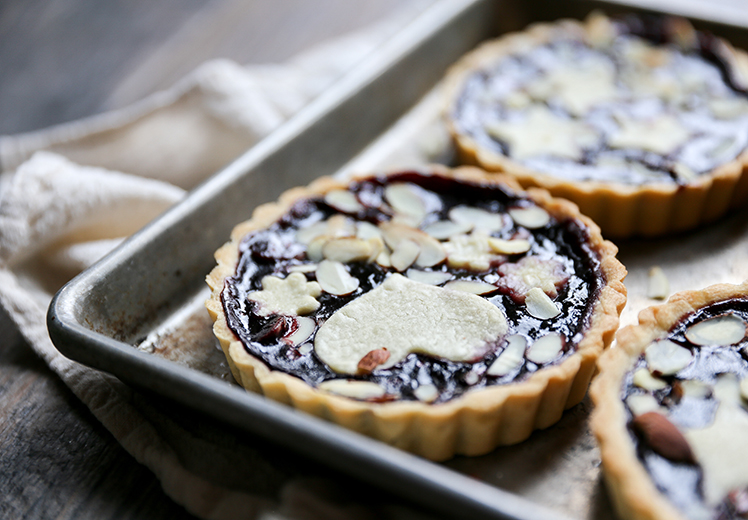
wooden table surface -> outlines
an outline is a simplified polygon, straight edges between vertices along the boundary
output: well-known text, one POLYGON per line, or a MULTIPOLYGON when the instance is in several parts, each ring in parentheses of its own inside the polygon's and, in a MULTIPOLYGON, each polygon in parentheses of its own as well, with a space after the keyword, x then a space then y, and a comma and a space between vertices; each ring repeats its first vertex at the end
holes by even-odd
MULTIPOLYGON (((319 41, 366 25, 389 14, 400 6, 422 0, 161 0, 110 0, 92 3, 81 0, 1 0, 0 5, 0 135, 34 130, 126 105, 169 85, 207 59, 224 56, 240 63, 279 62, 319 41)), ((89 519, 134 519, 193 518, 164 494, 156 477, 132 458, 23 341, 6 316, 0 315, 0 518, 89 519)), ((745 6, 744 0, 718 0, 716 6, 745 6)), ((699 0, 682 0, 687 4, 697 5, 699 0)))
MULTIPOLYGON (((218 57, 229 58, 243 64, 280 62, 320 41, 360 28, 384 17, 405 4, 425 4, 419 0, 161 0, 109 0, 101 2, 78 0, 1 0, 0 5, 0 134, 12 134, 35 130, 126 105, 160 89, 166 88, 205 60, 218 57)), ((136 519, 193 518, 164 494, 157 479, 148 469, 137 463, 42 361, 30 349, 0 309, 0 517, 4 519, 136 519)))

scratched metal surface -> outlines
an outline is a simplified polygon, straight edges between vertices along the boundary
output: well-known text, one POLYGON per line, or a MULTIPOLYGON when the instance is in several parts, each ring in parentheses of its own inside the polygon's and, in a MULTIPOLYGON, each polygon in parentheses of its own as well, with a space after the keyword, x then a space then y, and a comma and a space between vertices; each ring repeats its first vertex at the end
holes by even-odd
MULTIPOLYGON (((515 446, 500 448, 483 457, 459 457, 442 465, 447 468, 510 492, 567 517, 579 519, 606 519, 614 516, 602 483, 598 451, 587 425, 591 404, 586 400, 567 412, 557 425, 536 433, 527 441, 515 446)), ((748 215, 742 210, 707 228, 671 238, 621 242, 619 257, 630 271, 626 283, 630 298, 622 317, 622 324, 634 323, 639 310, 657 302, 646 297, 648 269, 656 265, 662 266, 671 284, 671 292, 701 288, 716 282, 739 283, 748 277, 748 215)), ((437 83, 418 103, 377 139, 336 171, 329 171, 343 178, 352 173, 405 168, 433 162, 452 163, 452 149, 440 119, 440 87, 437 83)), ((208 289, 202 289, 188 295, 178 295, 163 320, 148 330, 144 340, 137 343, 139 350, 226 381, 231 381, 225 362, 210 331, 210 321, 202 307, 208 289)), ((508 14, 498 32, 533 21, 533 16, 554 17, 570 14, 578 15, 601 2, 572 2, 554 4, 558 9, 532 10, 535 3, 503 2, 502 7, 508 14)), ((734 40, 748 41, 748 31, 739 27, 724 27, 707 23, 714 32, 720 33, 720 28, 734 40)))

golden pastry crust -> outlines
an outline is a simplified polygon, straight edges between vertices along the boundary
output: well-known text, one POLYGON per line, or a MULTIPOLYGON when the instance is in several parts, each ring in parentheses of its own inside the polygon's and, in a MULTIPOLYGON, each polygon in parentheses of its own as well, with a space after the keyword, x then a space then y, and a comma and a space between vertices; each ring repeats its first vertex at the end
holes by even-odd
MULTIPOLYGON (((318 196, 346 186, 329 178, 321 178, 305 188, 297 188, 284 193, 278 202, 257 207, 252 219, 236 226, 229 242, 216 252, 217 265, 206 279, 213 292, 205 306, 215 321, 214 332, 220 342, 236 380, 244 387, 291 406, 432 460, 445 460, 457 454, 474 455, 487 453, 497 446, 517 443, 527 438, 534 429, 547 427, 558 421, 563 411, 581 401, 585 394, 599 355, 610 342, 617 328, 619 315, 626 301, 624 284, 625 269, 615 257, 618 248, 603 239, 596 225, 580 214, 574 205, 566 201, 551 198, 546 191, 534 189, 527 192, 527 196, 555 216, 568 216, 579 219, 589 230, 589 244, 599 256, 605 285, 601 289, 588 330, 574 353, 557 365, 542 369, 520 383, 491 386, 485 389, 470 391, 462 396, 441 404, 407 401, 376 403, 356 400, 322 391, 289 374, 269 369, 266 364, 248 353, 241 342, 228 327, 221 300, 225 280, 234 274, 239 256, 238 244, 247 233, 265 228, 276 221, 299 199, 318 196)), ((428 169, 428 174, 466 181, 505 186, 522 193, 520 186, 510 178, 487 174, 479 169, 466 167, 453 170, 435 166, 428 169)))
MULTIPOLYGON (((658 236, 685 231, 716 220, 748 200, 748 149, 742 151, 736 158, 694 178, 686 183, 671 183, 633 184, 592 180, 570 180, 525 166, 518 161, 481 145, 476 139, 459 129, 452 115, 455 102, 461 94, 467 78, 479 70, 486 69, 508 56, 521 53, 555 40, 561 35, 572 36, 595 45, 595 41, 605 37, 606 25, 610 23, 603 15, 593 14, 585 23, 569 20, 533 25, 525 31, 506 35, 496 40, 487 42, 465 56, 450 69, 445 79, 445 121, 456 144, 458 156, 463 164, 477 165, 489 171, 508 173, 516 178, 523 187, 540 187, 548 190, 553 196, 565 198, 577 204, 582 213, 592 218, 601 228, 605 236, 613 238, 625 238, 633 236, 658 236)), ((748 53, 735 49, 729 43, 719 40, 736 74, 748 79, 748 53)), ((686 22, 684 39, 693 30, 686 22)))
POLYGON ((662 338, 685 316, 709 305, 726 300, 748 297, 748 280, 740 285, 718 284, 699 291, 686 291, 675 294, 664 304, 647 308, 638 313, 639 324, 625 327, 617 332, 615 345, 601 356, 598 362, 598 373, 590 386, 590 395, 595 406, 591 419, 591 428, 599 443, 606 484, 617 512, 622 518, 641 520, 685 520, 684 516, 657 489, 646 470, 637 457, 636 448, 627 428, 628 417, 621 396, 624 378, 632 369, 637 359, 654 340, 662 338))

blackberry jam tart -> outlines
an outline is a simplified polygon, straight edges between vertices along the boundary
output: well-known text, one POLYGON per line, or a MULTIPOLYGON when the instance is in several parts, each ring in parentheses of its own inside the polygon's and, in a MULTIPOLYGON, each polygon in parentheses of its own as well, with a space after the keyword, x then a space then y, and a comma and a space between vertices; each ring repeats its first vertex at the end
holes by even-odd
POLYGON ((447 122, 463 162, 514 175, 522 185, 547 188, 553 195, 572 200, 611 237, 656 236, 685 230, 713 221, 748 198, 748 54, 711 35, 696 31, 685 18, 628 16, 616 20, 594 13, 584 23, 568 20, 537 25, 484 44, 457 63, 447 75, 447 122))
POLYGON ((592 419, 592 428, 600 444, 604 473, 614 504, 622 517, 627 519, 732 520, 748 518, 748 338, 748 281, 738 286, 724 284, 711 286, 701 291, 690 291, 676 294, 666 304, 648 308, 640 313, 638 325, 624 328, 617 335, 617 345, 601 356, 599 373, 592 385, 591 395, 596 406, 592 419))
POLYGON ((434 166, 423 172, 412 171, 360 177, 345 185, 327 178, 284 194, 278 203, 258 207, 252 219, 235 227, 230 241, 215 253, 218 264, 207 279, 213 293, 206 305, 215 321, 214 329, 237 382, 251 390, 433 460, 486 453, 498 445, 523 441, 534 429, 548 427, 584 396, 598 356, 612 338, 625 300, 624 267, 615 259, 616 246, 602 239, 598 227, 567 201, 553 199, 543 190, 522 191, 516 181, 468 167, 451 170, 434 166))

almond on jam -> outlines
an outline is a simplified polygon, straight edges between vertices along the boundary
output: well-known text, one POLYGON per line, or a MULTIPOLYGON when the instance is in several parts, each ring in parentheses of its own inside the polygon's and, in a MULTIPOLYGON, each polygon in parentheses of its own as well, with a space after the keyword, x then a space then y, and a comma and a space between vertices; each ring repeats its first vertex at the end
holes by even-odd
POLYGON ((748 492, 748 354, 748 281, 739 286, 724 284, 674 295, 667 303, 640 312, 639 325, 622 329, 617 336, 617 347, 601 357, 599 374, 590 393, 596 405, 591 426, 600 443, 603 466, 614 502, 623 518, 682 519, 739 519, 748 517, 745 497, 748 492))
POLYGON ((435 167, 423 172, 412 171, 360 177, 345 185, 326 178, 282 196, 279 203, 258 207, 252 220, 236 226, 231 240, 215 254, 219 264, 207 278, 213 295, 206 305, 215 320, 215 330, 237 381, 247 388, 428 458, 442 460, 459 453, 473 455, 525 439, 536 428, 549 426, 584 396, 597 357, 610 341, 625 299, 624 268, 615 258, 616 247, 602 239, 596 226, 572 205, 538 190, 524 193, 514 181, 473 168, 449 169, 435 167))
POLYGON ((523 186, 539 186, 579 204, 580 210, 598 223, 606 236, 659 235, 685 230, 716 219, 748 198, 744 177, 748 166, 748 78, 744 77, 748 55, 714 36, 696 31, 685 19, 632 16, 616 19, 593 13, 584 23, 566 20, 550 24, 538 24, 521 33, 515 33, 484 44, 457 63, 448 75, 446 119, 463 161, 516 176, 523 186))

